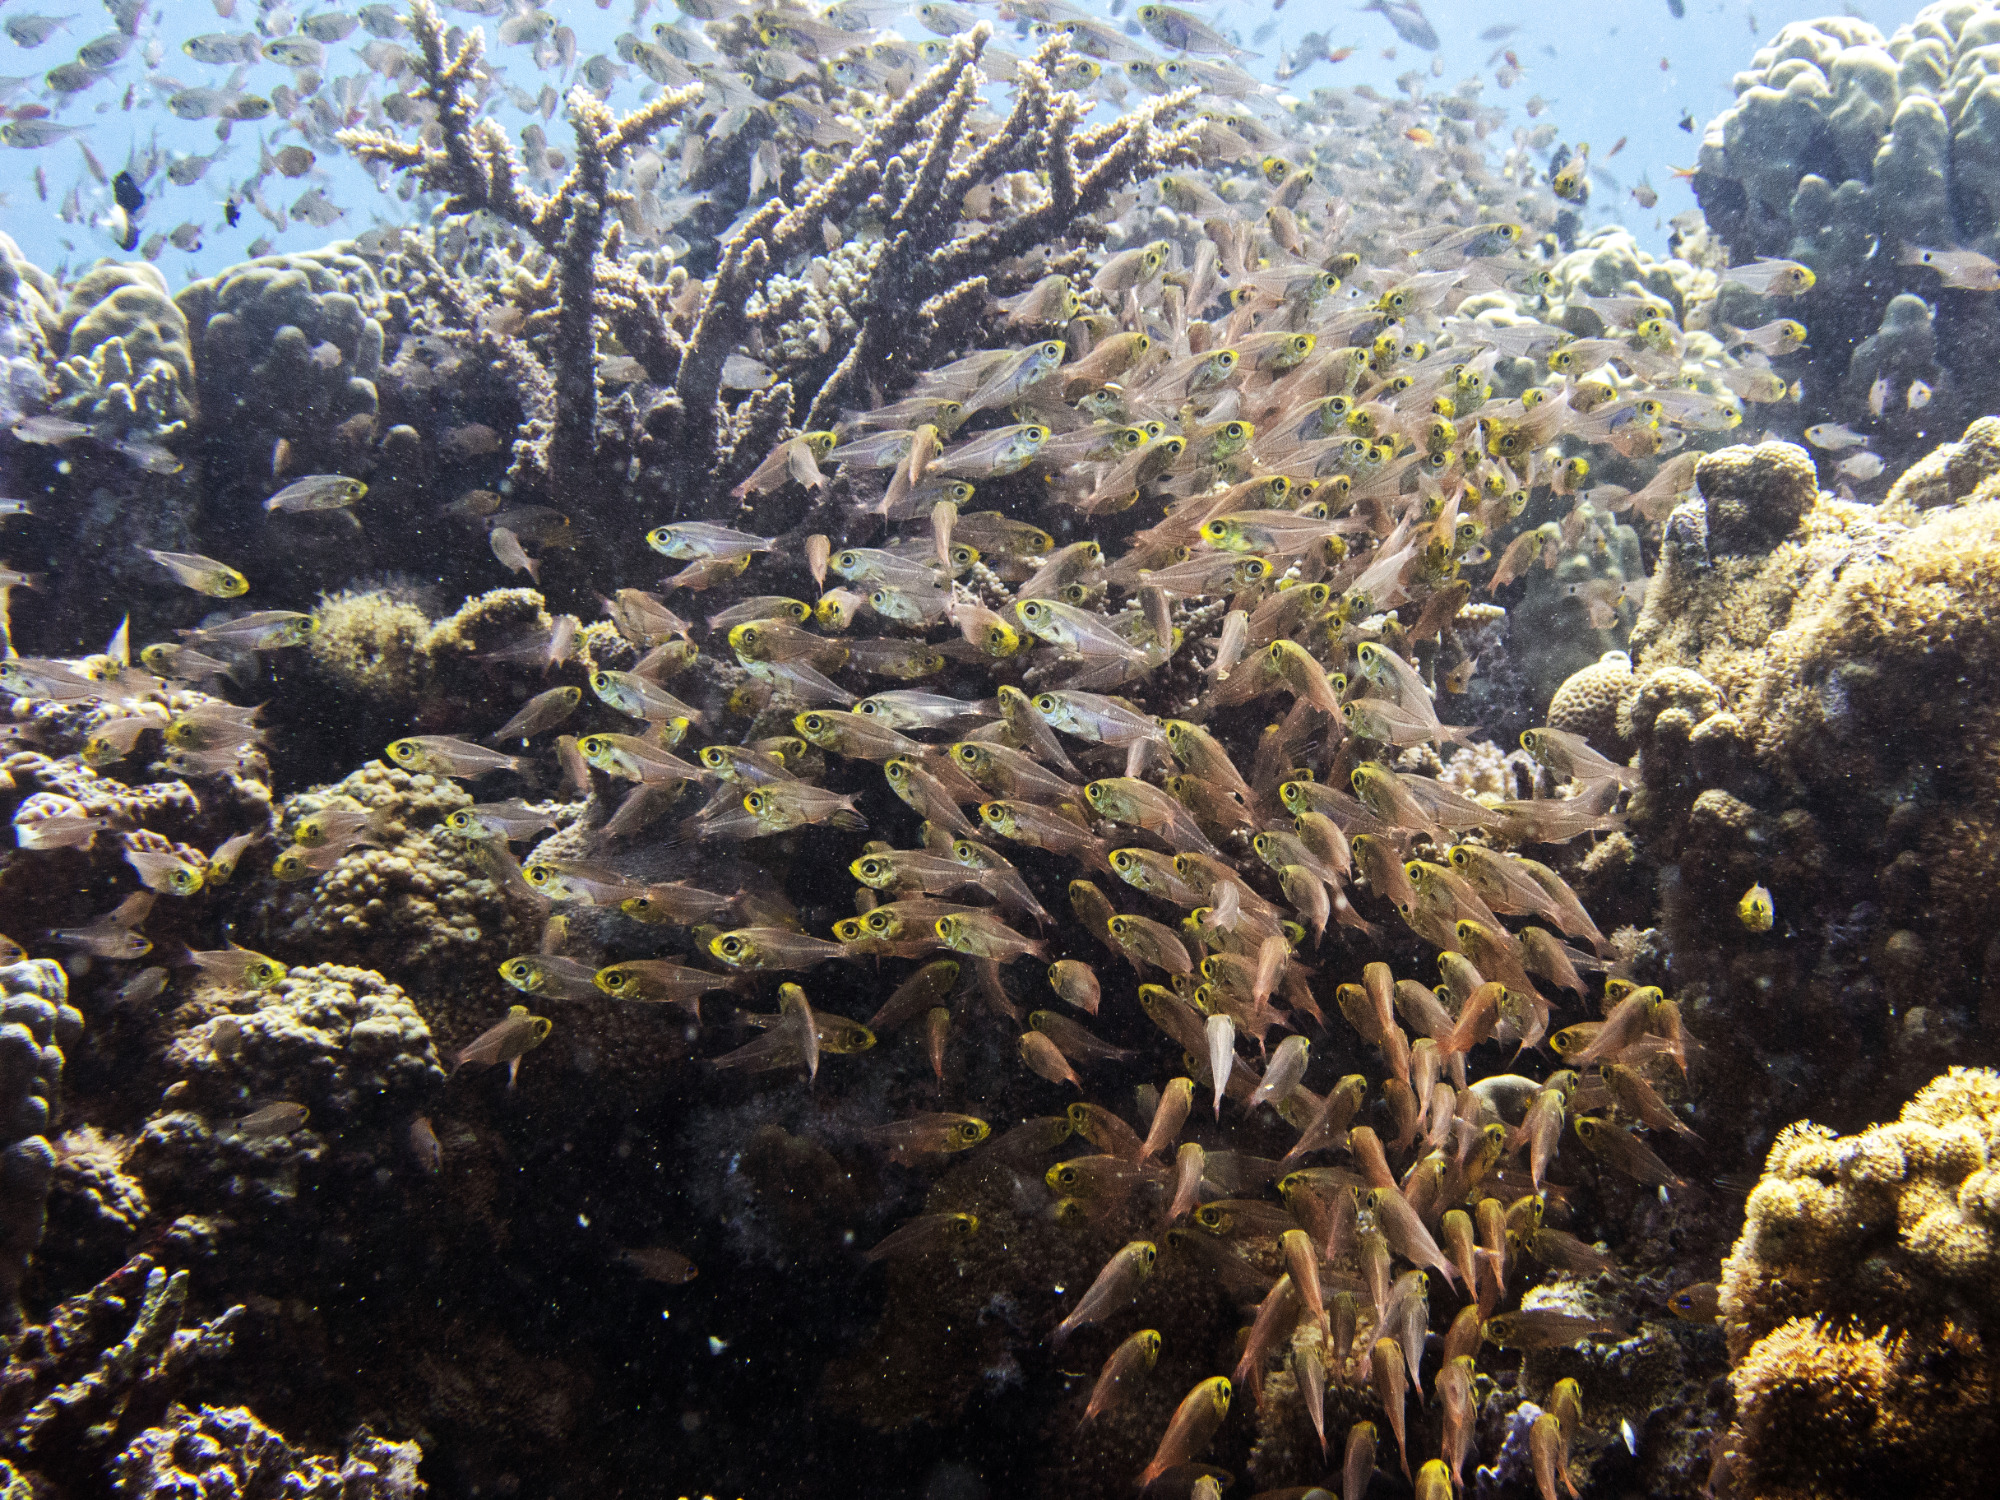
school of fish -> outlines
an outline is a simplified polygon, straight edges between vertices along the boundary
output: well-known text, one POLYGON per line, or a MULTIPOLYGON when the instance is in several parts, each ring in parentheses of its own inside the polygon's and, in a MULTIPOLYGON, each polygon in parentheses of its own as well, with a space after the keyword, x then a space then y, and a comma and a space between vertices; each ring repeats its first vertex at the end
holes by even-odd
MULTIPOLYGON (((1060 35, 1059 83, 1088 103, 1184 90, 1199 127, 1185 157, 1112 205, 1109 248, 996 269, 979 341, 934 368, 894 375, 826 430, 790 431, 740 484, 633 524, 625 545, 670 564, 654 589, 611 588, 588 656, 576 613, 523 645, 488 716, 412 726, 382 756, 488 797, 444 821, 543 935, 492 975, 492 1026, 455 1053, 463 1089, 609 1005, 668 1005, 698 1027, 707 1087, 838 1090, 896 1030, 922 1036, 929 1102, 869 1134, 886 1158, 933 1174, 1002 1148, 1048 1221, 1122 1242, 1046 1336, 1093 1370, 1084 1422, 1136 1399, 1176 1329, 1148 1312, 1147 1283, 1173 1257, 1228 1285, 1248 1328, 1237 1359, 1181 1393, 1128 1479, 1220 1492, 1208 1456, 1234 1404, 1288 1367, 1324 1460, 1307 1482, 1358 1500, 1380 1466, 1440 1500, 1472 1483, 1480 1381, 1518 1352, 1626 1336, 1629 1320, 1578 1289, 1616 1266, 1568 1204, 1579 1173, 1610 1173, 1670 1199, 1700 1166, 1680 1110, 1692 1040, 1674 998, 1633 978, 1632 951, 1598 929, 1565 873, 1623 819, 1637 771, 1546 725, 1504 748, 1504 791, 1473 784, 1480 726, 1456 722, 1494 596, 1626 525, 1654 526, 1692 492, 1694 459, 1788 393, 1783 360, 1807 335, 1781 308, 1814 282, 1798 263, 1766 260, 1720 273, 1771 299, 1773 319, 1698 361, 1674 305, 1653 295, 1583 296, 1554 276, 1556 217, 1589 161, 1586 146, 1545 167, 1525 134, 1490 163, 1479 91, 1322 94, 1282 112, 1217 18, 1146 3, 1124 25, 1055 0, 915 6, 916 43, 888 29, 901 5, 699 4, 588 59, 554 10, 459 3, 559 76, 596 89, 635 69, 663 87, 699 82, 724 104, 710 141, 782 125, 830 170, 868 98, 893 99, 974 24, 1016 25, 1030 46, 1060 35), (632 854, 660 846, 733 852, 770 840, 796 876, 760 890, 639 879, 632 854), (1001 1033, 1044 1117, 987 1121, 951 1108, 969 1036, 1001 1033), (590 832, 543 856, 554 786, 590 832), (1327 1431, 1331 1388, 1369 1392, 1379 1415, 1327 1431), (831 1009, 865 972, 887 998, 869 1015, 831 1009), (806 521, 769 535, 749 523, 789 507, 806 521)), ((263 755, 257 710, 225 701, 243 660, 307 645, 319 624, 308 599, 236 613, 257 561, 147 549, 163 576, 224 608, 217 624, 81 657, 8 654, 0 683, 25 704, 87 709, 86 765, 139 779, 150 764, 199 788, 263 755)), ((402 19, 374 5, 261 17, 183 49, 211 83, 145 76, 177 116, 289 126, 227 202, 320 223, 326 200, 270 201, 271 180, 305 178, 338 129, 411 108, 402 19), (235 80, 257 59, 296 69, 297 85, 252 96, 235 80), (360 31, 365 76, 323 75, 332 48, 360 31)), ((149 911, 249 874, 310 883, 380 834, 365 809, 304 819, 259 858, 128 847, 136 890, 92 926, 18 938, 137 965, 149 911)), ((913 1218, 866 1254, 940 1273, 992 1228, 957 1211, 913 1218)), ((1527 1431, 1534 1484, 1555 1500, 1587 1411, 1572 1380, 1527 1431)), ((105 823, 44 797, 15 820, 21 850, 90 849, 105 823)), ((222 936, 193 957, 200 984, 258 990, 286 971, 222 936)), ((533 574, 543 532, 495 506, 472 510, 499 565, 533 574)), ((1629 625, 1645 579, 1575 588, 1578 628, 1629 625)), ((274 514, 355 507, 365 483, 317 474, 269 497, 274 514)), ((79 92, 114 74, 139 27, 137 4, 63 76, 79 92)), ((676 244, 691 208, 659 184, 627 216, 637 243, 676 244)), ((277 1100, 236 1123, 247 1135, 307 1129, 305 1106, 277 1100)), ((15 107, 0 136, 22 148, 58 140, 56 117, 15 107)), ((678 1285, 695 1267, 667 1246, 627 1254, 645 1276, 678 1285)), ((1437 45, 1418 4, 1374 0, 1403 40, 1437 45)), ((207 170, 165 155, 126 167, 135 189, 207 170)), ((772 136, 751 153, 764 182, 789 174, 772 136)), ((1773 921, 1760 887, 1739 912, 1752 931, 1773 921)), ((1860 442, 1845 429, 1806 434, 1829 451, 1860 442)), ((418 1117, 411 1149, 431 1161, 437 1137, 418 1117)), ((995 41, 981 66, 1004 81, 1010 55, 995 41)), ((742 348, 745 385, 771 373, 742 348)))

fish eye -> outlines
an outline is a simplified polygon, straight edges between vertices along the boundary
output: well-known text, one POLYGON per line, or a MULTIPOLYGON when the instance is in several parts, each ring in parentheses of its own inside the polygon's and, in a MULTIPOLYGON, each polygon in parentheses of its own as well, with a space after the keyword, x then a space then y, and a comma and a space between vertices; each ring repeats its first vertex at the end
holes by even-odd
POLYGON ((719 940, 723 951, 728 954, 735 954, 741 952, 744 946, 743 941, 737 937, 731 936, 719 940))
POLYGON ((826 727, 824 719, 816 713, 809 713, 800 720, 801 726, 808 733, 819 733, 826 727))

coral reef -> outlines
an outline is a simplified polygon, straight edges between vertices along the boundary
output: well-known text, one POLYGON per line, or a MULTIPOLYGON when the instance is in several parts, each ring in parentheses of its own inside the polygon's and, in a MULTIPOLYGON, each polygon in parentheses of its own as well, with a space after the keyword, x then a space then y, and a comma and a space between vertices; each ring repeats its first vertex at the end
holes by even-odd
POLYGON ((32 960, 0 967, 0 1118, 5 1144, 0 1146, 0 1326, 11 1332, 21 1324, 20 1286, 28 1261, 41 1239, 55 1158, 46 1136, 60 1107, 65 1048, 72 1047, 82 1032, 82 1016, 68 1004, 67 982, 61 969, 50 960, 32 960))
POLYGON ((299 1452, 245 1409, 208 1407, 192 1410, 177 1405, 168 1409, 165 1422, 138 1435, 113 1461, 114 1492, 124 1500, 153 1500, 158 1497, 246 1500, 415 1500, 427 1491, 415 1472, 421 1453, 416 1444, 385 1441, 363 1427, 354 1435, 342 1460, 299 1452))
POLYGON ((593 58, 553 8, 454 24, 420 0, 409 13, 264 13, 259 56, 305 58, 348 18, 370 28, 365 77, 294 66, 263 176, 344 142, 408 222, 232 267, 173 296, 143 265, 45 277, 0 243, 0 346, 15 404, 71 413, 0 439, 40 506, 12 563, 57 575, 7 656, 0 926, 30 960, 0 970, 0 1291, 17 1310, 0 1381, 0 1460, 37 1492, 136 1495, 880 1494, 1184 1492, 1197 1469, 1261 1492, 1326 1487, 1352 1461, 1486 1494, 1697 1495, 1713 1430, 1747 1494, 1859 1485, 1837 1444, 1787 1476, 1784 1445, 1822 1419, 1852 1437, 1910 1390, 1964 1389, 1876 1445, 1927 1441, 1987 1398, 1976 1285, 1945 1323, 1937 1262, 1980 1254, 1989 1086, 1964 1073, 1911 1106, 1926 1165, 1797 1128, 1780 1138, 1712 1327, 1704 1292, 1739 1224, 1726 1184, 1799 1115, 1854 1129, 1949 1064, 1989 1061, 2000 986, 1990 902, 2000 871, 2000 419, 1985 419, 1861 504, 1861 472, 1779 439, 1818 416, 1855 419, 1892 461, 1978 396, 1976 295, 1894 260, 1916 229, 1953 248, 1976 187, 1983 5, 1934 8, 1891 43, 1856 20, 1789 29, 1760 56, 1700 171, 1711 224, 1678 223, 1672 256, 1583 223, 1561 164, 1467 83, 1277 94, 1237 66, 1230 24, 1142 6, 1130 25, 917 12, 935 39, 909 44, 851 6, 661 20, 593 58), (1746 261, 1795 254, 1820 273, 1793 329, 1746 261), (1861 419, 1874 395, 1916 380, 1935 404, 1861 419), (181 588, 212 553, 253 592, 181 588), (1855 1233, 1836 1244, 1814 1205, 1839 1193, 1855 1233), (1845 1287, 1796 1269, 1873 1256, 1845 1287), (119 561, 137 535, 194 561, 119 561))
MULTIPOLYGON (((1802 372, 1806 397, 1799 422, 1842 421, 1875 435, 1884 453, 1912 459, 1945 431, 1992 407, 2000 396, 1991 373, 1996 328, 1988 298, 1962 289, 1971 284, 1921 263, 1920 251, 1996 253, 1991 205, 2000 199, 2000 96, 1991 84, 1988 47, 2000 36, 2000 10, 1986 2, 1928 4, 1889 36, 1852 16, 1789 23, 1735 77, 1736 102, 1707 124, 1693 186, 1710 230, 1742 264, 1758 257, 1788 257, 1807 265, 1819 280, 1797 309, 1813 338, 1789 368, 1802 372), (1913 380, 1930 388, 1929 407, 1904 400, 1913 380), (1887 381, 1888 402, 1869 400, 1879 378, 1887 381)), ((1714 321, 1748 328, 1785 314, 1782 306, 1729 283, 1726 273, 1715 306, 1714 321)))
POLYGON ((1996 1377, 1995 1228, 2000 1222, 1994 1161, 2000 1146, 2000 1073, 1956 1067, 1918 1092, 1895 1121, 1848 1137, 1803 1121, 1780 1133, 1747 1207, 1743 1233, 1725 1265, 1720 1294, 1737 1406, 1719 1464, 1740 1494, 1833 1497, 1877 1494, 1882 1475, 1895 1472, 1939 1495, 1979 1493, 2000 1450, 1993 1408, 1996 1377))
POLYGON ((105 262, 69 287, 57 320, 60 359, 56 366, 53 408, 106 434, 159 440, 181 434, 195 412, 196 370, 187 320, 171 296, 164 276, 150 264, 105 262))

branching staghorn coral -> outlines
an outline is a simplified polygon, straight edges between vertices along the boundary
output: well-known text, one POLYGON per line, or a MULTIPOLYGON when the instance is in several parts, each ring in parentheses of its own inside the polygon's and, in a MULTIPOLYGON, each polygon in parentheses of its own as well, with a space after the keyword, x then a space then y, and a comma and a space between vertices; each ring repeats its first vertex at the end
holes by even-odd
POLYGON ((5 1365, 0 1367, 0 1443, 14 1458, 30 1457, 40 1466, 71 1477, 150 1423, 201 1366, 227 1353, 245 1309, 235 1306, 205 1323, 183 1328, 190 1278, 187 1270, 169 1272, 142 1253, 90 1290, 59 1305, 42 1324, 29 1325, 5 1343, 5 1365))
POLYGON ((340 140, 363 160, 415 172, 426 185, 449 192, 448 213, 484 211, 516 227, 556 258, 559 301, 553 360, 553 420, 547 437, 531 436, 516 458, 549 476, 559 490, 578 479, 593 447, 596 416, 595 326, 597 261, 606 248, 606 217, 621 201, 610 185, 610 175, 626 151, 658 130, 700 93, 694 88, 670 91, 621 119, 583 89, 573 90, 567 105, 577 147, 575 166, 554 192, 544 196, 521 184, 521 163, 499 125, 476 118, 477 104, 470 96, 484 37, 476 29, 448 60, 443 20, 430 0, 412 0, 409 25, 420 47, 421 96, 436 104, 441 145, 434 146, 364 130, 343 132, 340 140))
POLYGON ((1067 38, 1054 37, 1017 70, 1015 106, 1007 123, 959 165, 951 166, 953 150, 975 97, 976 74, 970 69, 986 42, 984 26, 970 32, 940 73, 956 70, 911 185, 886 221, 887 251, 879 260, 858 308, 862 332, 813 400, 806 425, 813 428, 831 420, 860 375, 910 338, 935 332, 945 310, 984 289, 967 286, 986 269, 1071 232, 1077 220, 1102 208, 1114 192, 1133 178, 1158 170, 1191 147, 1192 130, 1158 135, 1154 125, 1160 115, 1190 103, 1200 91, 1191 87, 1159 98, 1101 127, 1078 133, 1075 127, 1085 107, 1074 94, 1054 92, 1048 74, 1067 48, 1067 38), (1012 222, 951 237, 963 201, 973 187, 1016 171, 1036 171, 1048 181, 1045 199, 1012 222))
POLYGON ((1189 106, 1200 90, 1191 87, 1163 95, 1106 124, 1081 128, 1088 104, 1049 81, 1069 42, 1056 36, 1015 70, 1015 103, 1004 125, 982 134, 972 126, 984 76, 976 66, 992 31, 982 23, 956 39, 947 58, 882 112, 842 164, 795 203, 778 194, 757 205, 720 246, 714 276, 692 286, 683 268, 656 279, 628 254, 619 213, 631 196, 612 182, 626 154, 700 96, 695 88, 671 91, 622 119, 584 92, 568 103, 579 146, 571 174, 546 197, 522 185, 522 165, 500 127, 478 116, 478 33, 447 58, 442 20, 426 0, 411 10, 422 96, 437 108, 434 137, 412 142, 370 130, 345 131, 341 140, 365 160, 412 173, 426 186, 446 192, 446 214, 487 213, 518 230, 554 263, 533 290, 554 300, 513 333, 481 286, 410 237, 402 250, 450 325, 471 331, 520 392, 525 410, 512 475, 538 477, 563 497, 572 496, 602 438, 595 361, 608 335, 661 388, 632 438, 674 494, 737 476, 791 428, 803 391, 806 426, 825 426, 886 372, 915 371, 942 345, 967 343, 966 312, 983 306, 988 286, 1016 256, 1097 233, 1089 218, 1130 182, 1192 155, 1199 127, 1162 130, 1161 117, 1189 106), (782 300, 759 297, 778 273, 837 239, 857 211, 879 226, 881 243, 862 291, 841 309, 858 331, 841 354, 823 350, 733 406, 724 403, 724 361, 790 314, 782 300), (1038 197, 998 223, 966 225, 966 202, 973 191, 1025 173, 1038 182, 1038 197), (529 337, 543 325, 553 328, 546 360, 529 337))

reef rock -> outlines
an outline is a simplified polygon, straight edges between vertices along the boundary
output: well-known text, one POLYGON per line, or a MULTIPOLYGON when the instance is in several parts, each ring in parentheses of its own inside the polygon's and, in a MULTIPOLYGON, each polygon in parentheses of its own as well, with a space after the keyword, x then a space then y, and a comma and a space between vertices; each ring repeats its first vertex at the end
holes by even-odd
POLYGON ((84 1029, 81 1015, 67 1004, 67 981, 62 969, 50 960, 30 960, 0 968, 0 1325, 10 1331, 20 1323, 19 1289, 28 1261, 42 1235, 55 1155, 45 1135, 59 1109, 65 1047, 73 1046, 84 1029))

